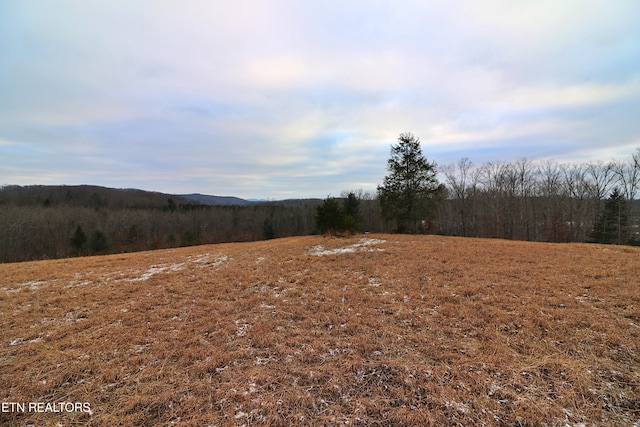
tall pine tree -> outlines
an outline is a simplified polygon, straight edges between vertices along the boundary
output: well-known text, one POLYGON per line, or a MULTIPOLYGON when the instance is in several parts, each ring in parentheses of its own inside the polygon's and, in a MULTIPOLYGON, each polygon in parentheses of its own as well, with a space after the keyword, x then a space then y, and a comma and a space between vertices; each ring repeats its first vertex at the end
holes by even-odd
POLYGON ((360 230, 360 225, 362 221, 362 216, 360 212, 360 202, 356 195, 352 192, 349 192, 346 199, 344 199, 343 206, 343 212, 345 216, 345 227, 347 231, 356 232, 360 230))
POLYGON ((628 212, 627 204, 628 202, 618 188, 616 188, 605 202, 603 210, 596 220, 591 234, 592 240, 598 243, 613 244, 623 244, 627 242, 628 224, 628 212))
POLYGON ((332 197, 329 197, 324 200, 322 204, 316 207, 316 225, 320 233, 327 233, 331 235, 335 235, 344 231, 345 229, 345 216, 336 199, 332 197))
POLYGON ((396 231, 413 233, 418 232, 423 221, 433 218, 439 202, 445 197, 445 186, 438 183, 435 162, 429 162, 422 153, 419 138, 410 133, 405 132, 398 137, 398 144, 392 145, 387 167, 389 174, 384 179, 383 185, 377 187, 383 218, 388 221, 395 221, 396 231))

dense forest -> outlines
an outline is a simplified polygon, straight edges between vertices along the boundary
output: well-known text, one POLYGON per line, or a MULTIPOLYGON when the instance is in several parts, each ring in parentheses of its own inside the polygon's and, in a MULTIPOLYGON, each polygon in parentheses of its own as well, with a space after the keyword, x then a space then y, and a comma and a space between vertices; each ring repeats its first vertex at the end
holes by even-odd
MULTIPOLYGON (((129 189, 112 189, 94 186, 5 186, 0 188, 0 263, 94 254, 115 253, 200 244, 256 240, 318 233, 316 215, 322 200, 314 199, 251 203, 240 205, 206 205, 180 196, 129 189)), ((636 199, 640 184, 640 149, 627 161, 563 164, 551 161, 535 162, 523 159, 513 163, 491 162, 476 166, 466 158, 438 170, 446 189, 446 198, 435 207, 433 216, 422 221, 419 232, 459 236, 557 242, 594 242, 616 244, 640 244, 640 206, 636 199)), ((352 191, 359 201, 357 230, 375 232, 395 232, 394 224, 383 221, 377 196, 363 191, 352 191)))
MULTIPOLYGON (((91 186, 5 186, 0 189, 0 263, 39 259, 48 259, 82 255, 125 252, 212 243, 261 240, 280 237, 312 234, 316 232, 315 216, 317 205, 322 201, 317 199, 288 200, 237 205, 205 205, 178 196, 134 190, 122 190, 91 186)), ((381 230, 374 200, 363 200, 361 204, 362 227, 381 230)))

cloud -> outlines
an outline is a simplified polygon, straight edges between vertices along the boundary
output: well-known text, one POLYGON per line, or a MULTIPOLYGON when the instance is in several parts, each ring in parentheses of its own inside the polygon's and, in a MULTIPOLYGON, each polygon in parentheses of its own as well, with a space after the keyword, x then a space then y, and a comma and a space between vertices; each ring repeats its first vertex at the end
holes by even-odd
POLYGON ((25 2, 0 3, 0 167, 12 183, 85 183, 134 187, 172 192, 201 192, 249 197, 322 196, 359 185, 371 191, 384 176, 389 147, 404 130, 420 136, 426 156, 443 164, 467 157, 478 163, 487 160, 554 157, 584 159, 626 155, 639 146, 640 125, 634 115, 640 104, 640 31, 635 23, 640 4, 623 0, 613 6, 599 1, 533 2, 491 0, 484 2, 302 2, 279 0, 264 2, 177 2, 136 0, 107 2, 43 1, 36 6, 25 2))

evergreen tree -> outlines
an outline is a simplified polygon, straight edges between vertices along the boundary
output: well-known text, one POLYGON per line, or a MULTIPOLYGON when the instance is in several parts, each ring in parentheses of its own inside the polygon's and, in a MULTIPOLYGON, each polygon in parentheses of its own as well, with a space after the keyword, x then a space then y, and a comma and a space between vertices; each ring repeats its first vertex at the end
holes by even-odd
POLYGON ((360 212, 360 201, 352 191, 347 196, 343 203, 343 211, 346 231, 356 232, 359 231, 362 220, 362 216, 360 212))
POLYGON ((89 247, 93 253, 104 253, 110 248, 110 244, 106 234, 100 230, 95 230, 92 234, 89 243, 89 247))
POLYGON ((322 204, 316 207, 316 225, 320 233, 326 233, 334 235, 345 231, 345 216, 336 199, 332 197, 328 197, 322 204))
POLYGON ((610 243, 621 244, 627 242, 628 220, 628 215, 627 201, 618 188, 616 188, 605 202, 603 210, 596 220, 591 234, 592 240, 597 243, 612 244, 610 243))
POLYGON ((384 179, 383 185, 378 187, 378 195, 383 217, 386 221, 395 221, 397 232, 416 232, 422 221, 433 218, 439 202, 444 198, 445 192, 444 185, 438 183, 436 176, 436 162, 429 162, 422 154, 419 138, 410 133, 405 132, 399 136, 397 145, 391 145, 391 156, 388 162, 387 168, 390 173, 384 179))
POLYGON ((87 239, 86 235, 80 225, 78 225, 74 233, 70 239, 70 243, 72 247, 77 253, 81 251, 85 246, 87 239))

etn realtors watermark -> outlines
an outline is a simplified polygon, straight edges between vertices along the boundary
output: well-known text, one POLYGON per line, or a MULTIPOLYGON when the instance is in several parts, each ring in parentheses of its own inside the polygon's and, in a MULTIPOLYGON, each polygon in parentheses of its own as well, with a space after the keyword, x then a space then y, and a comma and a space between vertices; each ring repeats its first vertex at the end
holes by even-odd
POLYGON ((8 402, 4 401, 0 403, 0 413, 63 413, 82 412, 92 414, 91 406, 89 402, 8 402))

